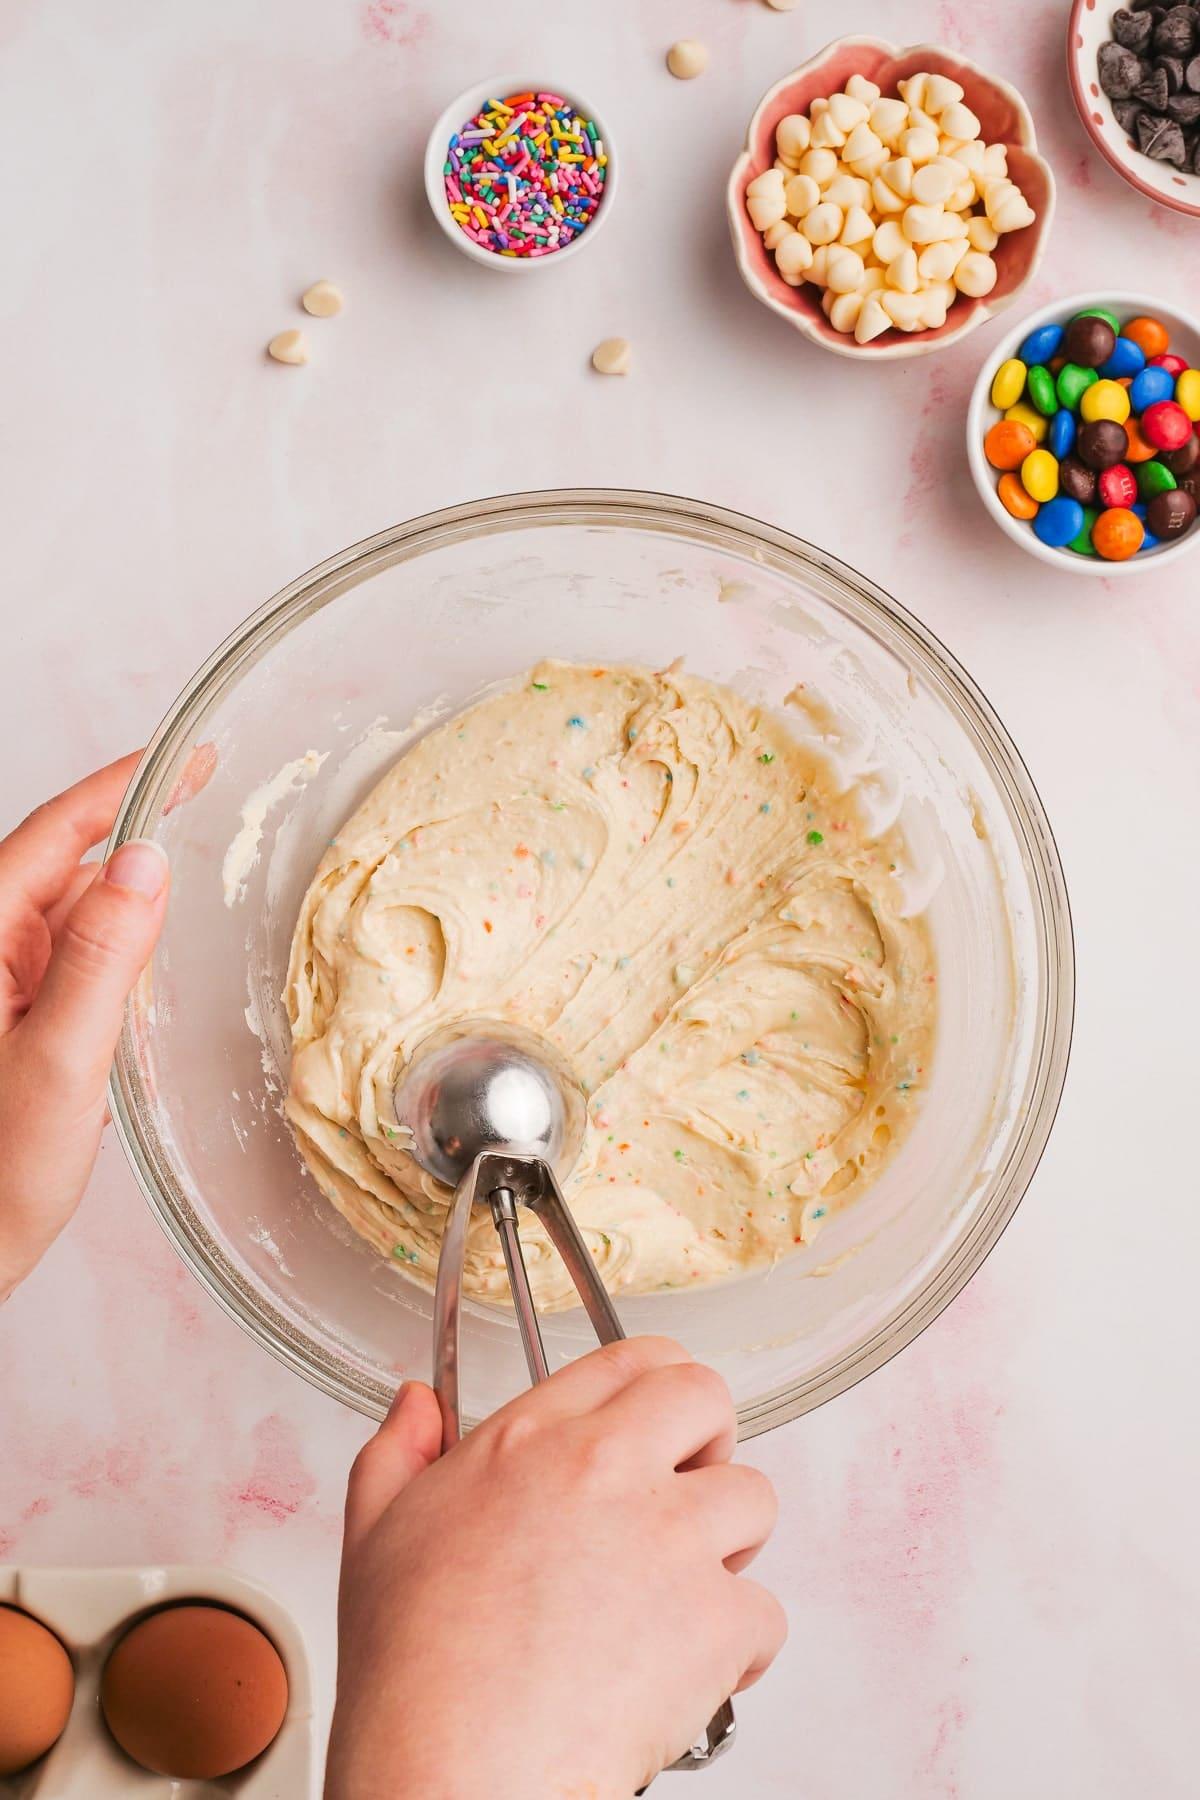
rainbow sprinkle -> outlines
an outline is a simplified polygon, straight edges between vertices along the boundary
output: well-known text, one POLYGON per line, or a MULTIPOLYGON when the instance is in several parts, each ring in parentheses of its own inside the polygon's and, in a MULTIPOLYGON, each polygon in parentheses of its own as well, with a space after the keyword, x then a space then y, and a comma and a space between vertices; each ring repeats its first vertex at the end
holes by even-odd
POLYGON ((448 207, 459 228, 483 249, 508 257, 540 257, 567 247, 592 221, 603 197, 608 160, 595 123, 582 117, 559 94, 530 92, 486 101, 483 108, 451 137, 443 169, 448 207))

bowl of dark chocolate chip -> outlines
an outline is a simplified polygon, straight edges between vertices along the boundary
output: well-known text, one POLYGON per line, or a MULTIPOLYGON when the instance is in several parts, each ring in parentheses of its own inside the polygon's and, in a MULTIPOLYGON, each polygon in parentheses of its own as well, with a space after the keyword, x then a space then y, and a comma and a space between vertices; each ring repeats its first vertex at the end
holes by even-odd
POLYGON ((1200 0, 1165 5, 1156 0, 1133 0, 1130 5, 1113 9, 1100 0, 1073 0, 1068 30, 1068 68, 1074 100, 1085 127, 1101 155, 1129 184, 1150 199, 1200 219, 1200 0))

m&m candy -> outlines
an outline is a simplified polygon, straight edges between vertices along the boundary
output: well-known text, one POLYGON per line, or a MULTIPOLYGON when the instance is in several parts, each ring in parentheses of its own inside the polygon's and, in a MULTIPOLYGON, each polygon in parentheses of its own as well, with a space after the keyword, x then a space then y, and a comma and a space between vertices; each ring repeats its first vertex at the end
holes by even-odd
POLYGON ((1194 524, 1200 499, 1200 372, 1170 347, 1169 331, 1161 321, 1145 314, 1123 322, 1117 314, 1099 306, 1033 329, 993 373, 989 393, 994 411, 984 435, 984 457, 997 473, 996 496, 1010 518, 1029 524, 1041 544, 1069 554, 1121 561, 1181 538, 1194 524))

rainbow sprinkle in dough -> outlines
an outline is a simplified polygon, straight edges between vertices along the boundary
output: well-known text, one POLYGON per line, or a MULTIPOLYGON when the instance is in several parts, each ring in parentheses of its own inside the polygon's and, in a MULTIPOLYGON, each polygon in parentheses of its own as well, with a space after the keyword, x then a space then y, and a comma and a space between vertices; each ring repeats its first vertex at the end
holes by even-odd
MULTIPOLYGON (((807 1245, 868 1186, 905 1134, 927 1083, 937 1001, 932 947, 923 921, 907 916, 895 869, 904 847, 891 831, 872 838, 850 791, 777 719, 728 690, 679 671, 547 662, 411 744, 335 837, 317 869, 296 923, 286 997, 294 1046, 287 1114, 324 1195, 404 1278, 432 1286, 450 1194, 414 1164, 391 1108, 394 1081, 423 1037, 460 1019, 518 1021, 554 1043, 577 1073, 588 1099, 587 1138, 564 1192, 610 1291, 641 1294, 717 1281, 767 1266, 807 1245)), ((536 1220, 524 1216, 521 1233, 537 1303, 548 1311, 577 1304, 575 1291, 536 1220)), ((509 1290, 496 1234, 483 1208, 468 1241, 465 1286, 471 1297, 506 1302, 509 1290)))
POLYGON ((482 109, 451 137, 443 170, 448 209, 461 230, 482 248, 503 256, 533 258, 555 253, 576 239, 592 221, 603 199, 608 160, 595 123, 580 116, 561 95, 530 92, 486 101, 482 109))

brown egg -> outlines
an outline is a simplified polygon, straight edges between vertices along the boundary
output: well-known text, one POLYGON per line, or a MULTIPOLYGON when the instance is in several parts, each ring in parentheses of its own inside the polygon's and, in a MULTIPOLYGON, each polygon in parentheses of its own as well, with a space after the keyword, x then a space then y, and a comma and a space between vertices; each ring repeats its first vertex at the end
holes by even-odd
POLYGON ((147 1770, 176 1779, 216 1779, 235 1772, 263 1752, 277 1735, 287 1709, 288 1689, 285 1669, 277 1650, 261 1630, 240 1615, 215 1605, 188 1602, 153 1614, 133 1626, 110 1653, 101 1681, 101 1704, 110 1732, 124 1751, 147 1770))
POLYGON ((20 1772, 51 1748, 65 1727, 74 1696, 74 1673, 68 1654, 56 1636, 30 1615, 6 1605, 0 1605, 0 1778, 20 1772))

